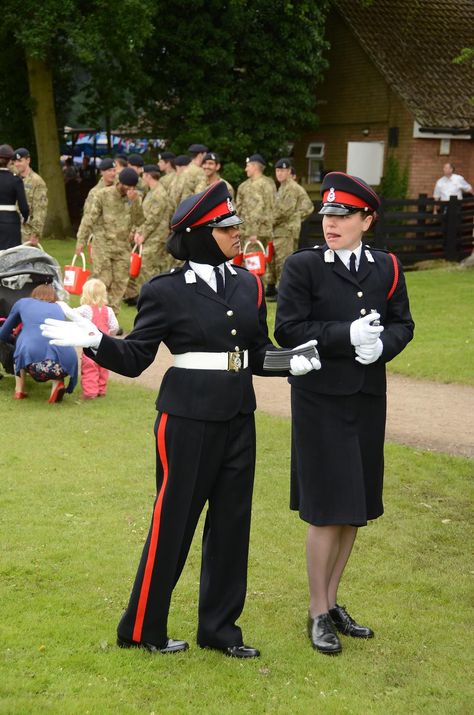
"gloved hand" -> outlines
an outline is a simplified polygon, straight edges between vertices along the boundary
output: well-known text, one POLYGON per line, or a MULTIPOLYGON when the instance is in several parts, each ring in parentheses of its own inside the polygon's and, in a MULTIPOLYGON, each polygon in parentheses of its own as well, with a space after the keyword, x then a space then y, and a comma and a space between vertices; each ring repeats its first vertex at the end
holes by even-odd
POLYGON ((367 343, 363 345, 356 346, 355 351, 357 355, 355 360, 364 365, 368 365, 378 360, 383 350, 383 344, 379 337, 374 343, 367 343))
POLYGON ((353 346, 363 345, 376 342, 380 334, 385 329, 380 325, 372 325, 372 321, 380 320, 380 314, 376 313, 371 313, 352 322, 350 326, 350 341, 353 346))
MULTIPOLYGON (((301 376, 306 374, 312 370, 317 370, 321 369, 321 363, 318 355, 309 359, 303 355, 295 354, 290 361, 290 374, 294 376, 301 376)), ((295 351, 312 346, 317 346, 317 340, 311 340, 294 348, 295 351)))
POLYGON ((67 346, 98 349, 103 333, 89 320, 70 308, 66 303, 59 301, 58 302, 68 320, 58 320, 51 318, 46 318, 44 323, 40 327, 43 336, 49 339, 51 344, 65 347, 67 346))

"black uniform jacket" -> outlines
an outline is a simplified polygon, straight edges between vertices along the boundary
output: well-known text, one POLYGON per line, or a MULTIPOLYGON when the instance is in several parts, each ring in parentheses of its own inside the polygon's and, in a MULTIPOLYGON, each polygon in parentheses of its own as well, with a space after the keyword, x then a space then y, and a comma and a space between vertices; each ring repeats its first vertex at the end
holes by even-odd
MULTIPOLYGON (((19 176, 14 176, 8 169, 0 169, 0 205, 17 205, 25 222, 28 218, 29 214, 29 208, 26 197, 23 181, 19 176)), ((18 215, 16 211, 4 211, 0 210, 0 223, 9 224, 17 224, 19 220, 18 215)))
POLYGON ((123 340, 104 335, 96 354, 86 351, 100 365, 127 376, 137 376, 153 362, 160 342, 164 342, 173 354, 192 352, 222 352, 249 349, 249 367, 236 372, 221 370, 199 370, 170 367, 163 378, 156 404, 158 411, 192 419, 222 421, 230 419, 239 413, 252 413, 256 406, 251 373, 264 374, 262 368, 265 351, 273 348, 268 336, 266 321, 266 309, 264 300, 258 305, 261 288, 260 280, 244 269, 235 266, 233 275, 226 267, 225 297, 221 299, 186 263, 182 268, 155 277, 143 286, 138 303, 138 312, 132 332, 123 340))
POLYGON ((349 395, 360 391, 371 394, 383 394, 386 390, 385 363, 396 357, 413 337, 414 323, 411 316, 403 271, 398 260, 398 283, 391 298, 386 300, 394 280, 394 266, 390 253, 363 245, 357 277, 353 276, 336 254, 325 246, 303 249, 287 258, 280 283, 276 321, 275 338, 281 346, 290 348, 312 339, 317 339, 322 368, 303 377, 290 378, 290 383, 298 387, 324 394, 349 395), (357 362, 354 348, 350 342, 350 323, 370 311, 373 307, 381 315, 383 351, 381 357, 373 364, 365 366, 357 362))

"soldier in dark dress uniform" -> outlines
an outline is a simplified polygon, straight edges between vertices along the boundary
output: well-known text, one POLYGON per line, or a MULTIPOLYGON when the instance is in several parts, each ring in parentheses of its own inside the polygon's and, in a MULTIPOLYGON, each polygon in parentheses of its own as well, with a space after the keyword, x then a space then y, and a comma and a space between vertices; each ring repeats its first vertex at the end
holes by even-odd
MULTIPOLYGON (((186 261, 183 267, 155 277, 142 287, 133 331, 122 341, 103 335, 88 321, 65 324, 67 329, 55 322, 43 333, 65 344, 96 348, 85 352, 103 366, 129 376, 139 375, 153 360, 162 340, 174 355, 174 364, 163 377, 157 403, 158 416, 155 427, 157 455, 157 494, 150 531, 142 555, 130 601, 118 627, 118 644, 122 647, 143 647, 152 652, 170 653, 187 649, 187 642, 168 640, 167 621, 172 593, 182 571, 200 514, 208 501, 203 537, 197 644, 240 658, 259 657, 259 650, 244 645, 241 631, 237 623, 245 602, 252 491, 255 462, 255 442, 253 373, 262 374, 265 351, 275 349, 268 338, 265 303, 260 278, 227 262, 240 252, 238 218, 223 180, 184 200, 172 219, 168 248, 175 258, 186 261)), ((292 375, 321 366, 299 354, 291 358, 292 375)))
POLYGON ((17 206, 25 222, 27 221, 29 214, 29 209, 23 182, 21 178, 12 174, 8 167, 14 155, 14 149, 10 146, 5 144, 0 146, 0 250, 4 250, 21 244, 21 228, 20 217, 18 213, 17 206))
POLYGON ((359 527, 382 515, 383 455, 386 408, 386 383, 385 364, 401 352, 413 336, 414 329, 401 263, 390 253, 361 244, 363 235, 373 222, 379 205, 379 197, 364 181, 340 172, 326 174, 322 185, 324 245, 298 251, 286 260, 279 289, 275 336, 280 345, 288 348, 313 338, 317 339, 323 370, 300 377, 292 377, 292 460, 291 505, 309 525, 307 544, 307 560, 310 596, 308 632, 313 647, 324 653, 338 653, 342 647, 335 630, 350 636, 367 638, 374 635, 371 629, 357 624, 337 602, 337 590, 359 527))

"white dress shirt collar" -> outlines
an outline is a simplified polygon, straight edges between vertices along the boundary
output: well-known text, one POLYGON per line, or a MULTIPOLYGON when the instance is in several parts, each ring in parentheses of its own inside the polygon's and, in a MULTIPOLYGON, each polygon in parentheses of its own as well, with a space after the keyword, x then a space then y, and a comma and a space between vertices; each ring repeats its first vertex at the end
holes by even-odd
POLYGON ((356 271, 359 267, 362 248, 362 243, 360 243, 357 248, 352 250, 346 249, 341 249, 335 250, 335 252, 348 270, 349 266, 350 256, 353 252, 356 256, 356 271))

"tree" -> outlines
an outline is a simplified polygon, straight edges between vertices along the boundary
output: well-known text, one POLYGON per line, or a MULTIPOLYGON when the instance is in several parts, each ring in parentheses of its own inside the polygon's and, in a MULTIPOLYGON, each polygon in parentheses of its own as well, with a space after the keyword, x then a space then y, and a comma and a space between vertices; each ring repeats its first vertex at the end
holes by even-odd
POLYGON ((144 64, 151 79, 151 90, 141 101, 151 120, 154 116, 156 126, 177 150, 185 150, 190 141, 203 141, 241 168, 246 154, 258 151, 270 159, 287 152, 287 143, 316 123, 316 85, 325 65, 321 52, 326 46, 322 35, 328 3, 251 0, 193 0, 176 0, 172 3, 158 0, 157 15, 152 41, 145 46, 143 53, 144 64))
POLYGON ((228 178, 240 179, 245 155, 258 151, 270 159, 288 151, 287 144, 316 123, 316 84, 325 65, 322 57, 324 20, 330 0, 273 0, 173 0, 49 0, 4 0, 0 35, 4 46, 18 50, 15 62, 10 51, 0 56, 0 96, 10 100, 0 127, 17 137, 19 125, 28 141, 32 135, 28 114, 32 115, 40 171, 49 186, 50 204, 46 231, 62 237, 70 232, 63 181, 59 165, 59 127, 66 123, 68 112, 79 105, 76 117, 85 124, 110 131, 119 124, 134 126, 147 122, 156 137, 164 138, 178 151, 185 151, 190 142, 203 141, 225 157, 228 178), (14 85, 20 93, 15 104, 9 91, 14 85))
POLYGON ((126 68, 132 64, 136 50, 152 30, 151 19, 153 0, 123 0, 119 3, 108 0, 44 0, 40 3, 33 0, 3 0, 3 20, 0 32, 5 44, 11 41, 21 50, 26 65, 31 101, 31 109, 38 156, 39 170, 48 185, 50 199, 45 232, 60 237, 71 233, 63 179, 59 163, 60 150, 55 97, 55 78, 60 75, 63 67, 60 60, 67 56, 67 65, 94 69, 97 65, 98 49, 104 46, 111 50, 103 56, 105 62, 113 56, 116 61, 113 67, 108 66, 108 77, 118 84, 127 76, 126 68))

